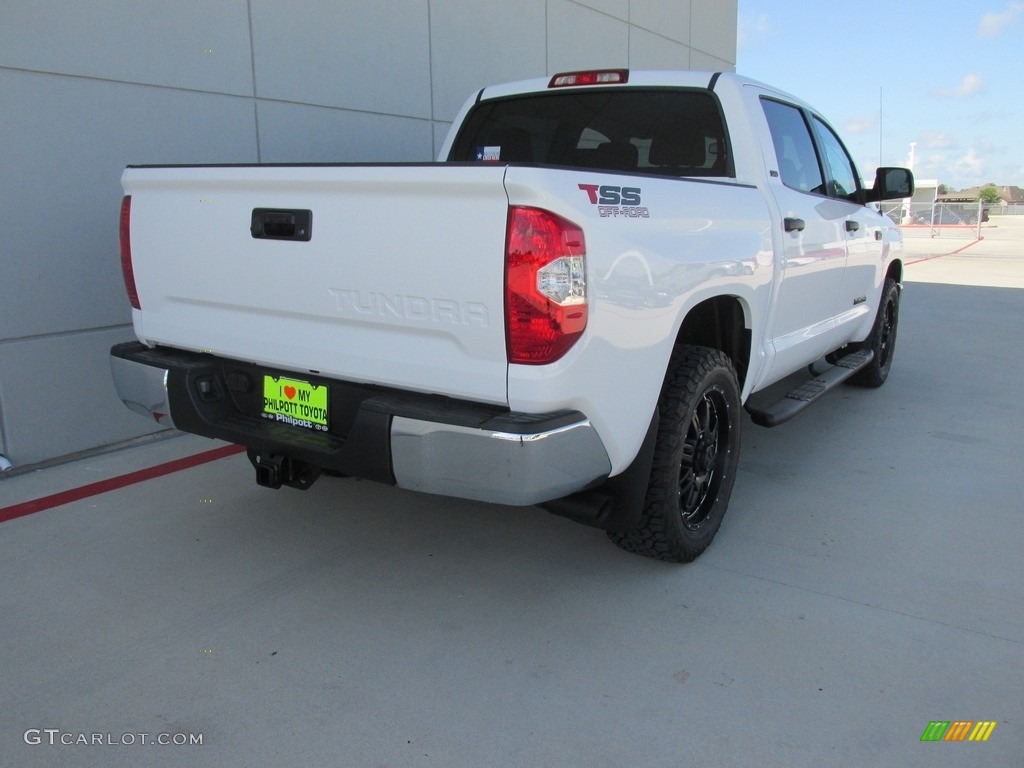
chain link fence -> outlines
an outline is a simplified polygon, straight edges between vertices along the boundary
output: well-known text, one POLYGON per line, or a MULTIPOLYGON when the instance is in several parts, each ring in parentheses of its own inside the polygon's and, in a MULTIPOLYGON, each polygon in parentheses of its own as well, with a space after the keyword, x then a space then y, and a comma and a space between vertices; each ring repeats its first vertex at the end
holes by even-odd
POLYGON ((999 205, 993 206, 988 209, 991 216, 1004 215, 1024 215, 1024 203, 1012 203, 1005 205, 999 205))
POLYGON ((901 227, 904 236, 925 237, 950 237, 970 239, 981 239, 981 225, 989 220, 989 212, 980 200, 976 202, 905 202, 891 201, 884 204, 882 211, 901 227))

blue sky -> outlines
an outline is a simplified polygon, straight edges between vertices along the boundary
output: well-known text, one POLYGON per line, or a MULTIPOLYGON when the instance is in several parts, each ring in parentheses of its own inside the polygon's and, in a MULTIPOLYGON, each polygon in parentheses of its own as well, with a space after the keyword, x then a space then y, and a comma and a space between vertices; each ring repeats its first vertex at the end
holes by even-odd
POLYGON ((877 165, 908 165, 911 142, 916 142, 914 172, 919 179, 935 179, 956 189, 987 183, 1024 186, 1024 0, 828 0, 738 0, 739 28, 736 71, 794 94, 819 110, 843 136, 866 182, 870 183, 877 165))

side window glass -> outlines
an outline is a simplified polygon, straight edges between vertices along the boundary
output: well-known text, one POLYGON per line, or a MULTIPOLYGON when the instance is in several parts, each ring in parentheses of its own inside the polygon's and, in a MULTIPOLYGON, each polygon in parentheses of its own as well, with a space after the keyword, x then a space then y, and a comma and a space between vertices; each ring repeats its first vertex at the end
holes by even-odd
POLYGON ((830 193, 838 197, 852 197, 857 192, 857 173, 853 163, 841 142, 834 132, 822 121, 815 116, 814 124, 825 156, 825 160, 831 173, 832 183, 830 193))
POLYGON ((786 186, 800 191, 824 194, 825 187, 817 156, 808 126, 801 111, 793 106, 769 99, 762 99, 762 104, 774 145, 781 180, 786 186))

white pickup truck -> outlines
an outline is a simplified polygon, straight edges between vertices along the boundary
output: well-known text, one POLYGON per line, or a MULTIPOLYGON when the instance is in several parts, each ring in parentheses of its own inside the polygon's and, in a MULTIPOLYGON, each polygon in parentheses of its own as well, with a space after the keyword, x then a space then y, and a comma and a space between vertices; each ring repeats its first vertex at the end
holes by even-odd
POLYGON ((912 195, 914 177, 905 169, 881 168, 868 189, 836 133, 811 107, 785 93, 729 73, 600 70, 484 88, 467 101, 434 164, 130 166, 122 177, 121 259, 137 340, 110 350, 116 390, 127 406, 169 427, 246 446, 261 486, 308 488, 321 472, 362 477, 422 492, 514 505, 536 505, 607 530, 614 542, 631 551, 671 561, 691 561, 709 545, 723 519, 737 471, 743 407, 764 427, 786 420, 845 378, 871 387, 883 384, 892 364, 903 268, 900 232, 872 203, 912 195), (808 380, 775 401, 754 406, 750 396, 806 368, 808 380))

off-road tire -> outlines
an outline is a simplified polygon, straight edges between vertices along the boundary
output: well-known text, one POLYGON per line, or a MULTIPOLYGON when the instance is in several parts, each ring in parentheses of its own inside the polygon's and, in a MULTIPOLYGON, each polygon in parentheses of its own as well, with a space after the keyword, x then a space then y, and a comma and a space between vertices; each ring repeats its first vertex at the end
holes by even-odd
POLYGON ((859 386, 874 388, 882 386, 888 377, 892 364, 897 335, 899 314, 900 288, 892 278, 886 278, 883 286, 879 307, 871 333, 866 340, 850 347, 854 349, 869 349, 875 354, 872 362, 849 379, 849 383, 859 386))
POLYGON ((731 493, 739 459, 741 412, 737 376, 729 358, 720 351, 705 347, 678 346, 673 353, 658 404, 658 424, 652 468, 643 509, 637 526, 623 533, 609 532, 610 539, 627 551, 671 562, 691 562, 708 547, 720 527, 731 493))

